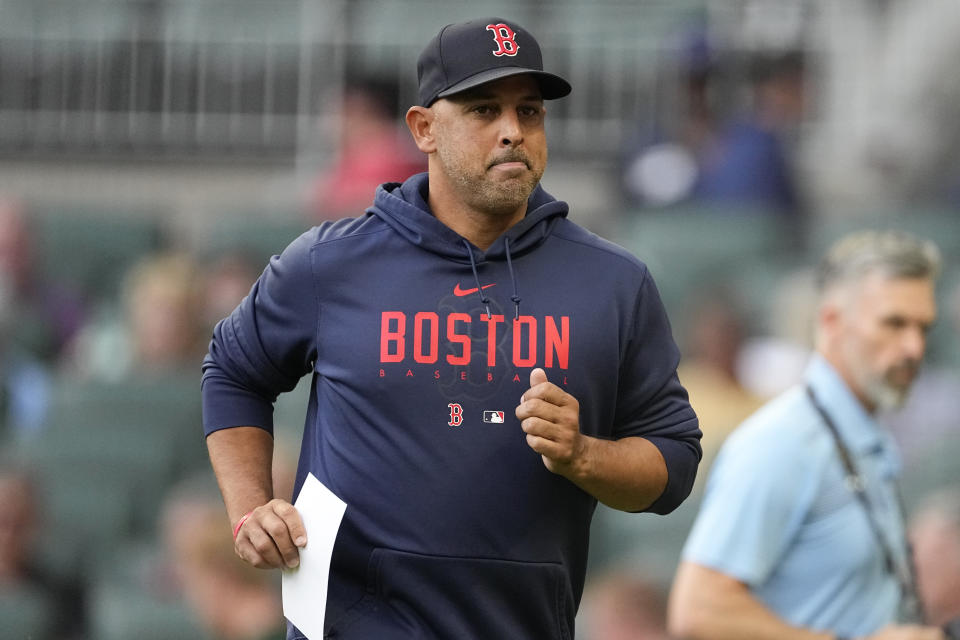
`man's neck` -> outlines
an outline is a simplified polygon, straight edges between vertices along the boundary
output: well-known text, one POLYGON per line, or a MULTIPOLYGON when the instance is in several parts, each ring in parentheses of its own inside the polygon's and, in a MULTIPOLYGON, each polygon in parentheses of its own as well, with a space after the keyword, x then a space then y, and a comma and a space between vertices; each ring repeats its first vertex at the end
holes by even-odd
POLYGON ((436 204, 431 197, 429 204, 433 213, 438 220, 468 240, 477 247, 485 251, 508 229, 524 218, 526 206, 512 215, 498 215, 481 212, 468 208, 453 209, 436 204))
POLYGON ((819 353, 830 365, 840 377, 844 383, 859 403, 869 415, 875 415, 877 408, 875 405, 857 385, 852 375, 840 359, 821 349, 819 353))
POLYGON ((441 222, 485 252, 504 232, 524 218, 527 208, 526 201, 514 212, 502 213, 479 210, 468 205, 454 195, 453 191, 431 181, 428 199, 428 204, 433 215, 441 222))

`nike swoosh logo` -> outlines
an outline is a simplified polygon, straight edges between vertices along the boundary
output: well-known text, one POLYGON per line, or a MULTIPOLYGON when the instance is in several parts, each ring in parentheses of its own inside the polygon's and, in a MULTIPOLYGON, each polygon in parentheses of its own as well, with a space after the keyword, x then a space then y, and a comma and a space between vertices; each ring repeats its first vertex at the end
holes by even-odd
MULTIPOLYGON (((454 286, 455 287, 453 292, 455 296, 461 297, 473 294, 478 292, 478 288, 462 289, 459 282, 454 286)), ((490 287, 495 286, 496 283, 486 285, 482 286, 482 289, 486 289, 490 287)))

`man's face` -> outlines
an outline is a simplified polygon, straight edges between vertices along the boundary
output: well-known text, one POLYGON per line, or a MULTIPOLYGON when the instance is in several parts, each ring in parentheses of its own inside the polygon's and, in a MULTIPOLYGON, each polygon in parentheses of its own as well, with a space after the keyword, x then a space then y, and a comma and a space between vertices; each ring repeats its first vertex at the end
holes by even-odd
POLYGON ((832 329, 833 345, 848 384, 869 410, 890 409, 902 404, 917 374, 925 352, 927 333, 936 316, 933 282, 926 278, 891 278, 875 272, 845 286, 846 299, 837 301, 837 312, 832 329))
POLYGON ((523 205, 542 177, 547 162, 547 149, 544 126, 545 111, 538 84, 530 75, 519 75, 497 80, 438 101, 432 106, 439 168, 461 201, 472 209, 498 215, 510 215, 523 205))

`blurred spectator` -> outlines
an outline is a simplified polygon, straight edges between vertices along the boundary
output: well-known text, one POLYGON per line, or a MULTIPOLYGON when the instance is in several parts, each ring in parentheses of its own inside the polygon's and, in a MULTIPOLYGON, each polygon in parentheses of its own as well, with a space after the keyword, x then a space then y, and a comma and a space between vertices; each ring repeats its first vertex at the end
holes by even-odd
POLYGON ((626 572, 610 572, 590 582, 585 589, 578 618, 577 640, 668 640, 666 628, 666 595, 665 590, 632 573, 626 572))
POLYGON ((371 195, 380 184, 386 182, 401 182, 412 175, 426 170, 426 157, 416 149, 405 127, 398 126, 398 91, 396 85, 383 81, 365 80, 350 82, 345 87, 336 120, 335 130, 339 136, 335 160, 316 182, 311 199, 315 218, 326 219, 360 215, 370 204, 371 195))
MULTIPOLYGON (((130 631, 150 626, 153 638, 203 638, 207 640, 283 640, 286 635, 278 575, 254 569, 238 558, 233 551, 229 522, 224 518, 222 500, 212 470, 187 475, 167 490, 158 512, 155 541, 132 541, 122 567, 110 568, 97 578, 91 621, 93 631, 105 637, 135 637, 130 631)), ((274 485, 278 494, 292 492, 295 472, 295 459, 289 459, 290 449, 284 445, 275 452, 273 469, 274 485)))
POLYGON ((13 337, 16 321, 16 312, 14 295, 4 281, 0 278, 0 439, 8 435, 16 439, 27 438, 41 427, 48 409, 50 393, 50 382, 48 370, 38 359, 19 345, 13 337))
POLYGON ((253 260, 243 253, 231 252, 218 256, 204 268, 202 304, 203 329, 206 335, 210 334, 218 321, 229 315, 249 292, 253 284, 259 276, 259 272, 253 260))
POLYGON ((925 334, 936 318, 935 283, 941 261, 937 246, 904 233, 867 231, 851 234, 833 245, 817 269, 816 350, 800 384, 765 405, 726 440, 712 471, 697 519, 687 540, 668 608, 671 631, 695 639, 813 637, 936 638, 939 632, 903 624, 916 622, 912 584, 907 578, 909 563, 903 514, 898 503, 899 458, 893 439, 876 423, 876 415, 904 401, 925 354, 925 334))
POLYGON ((747 390, 738 379, 737 366, 746 331, 745 323, 732 292, 712 288, 713 292, 699 301, 688 316, 690 326, 686 329, 683 350, 684 355, 678 370, 680 380, 688 391, 691 404, 699 417, 703 436, 701 443, 703 454, 698 480, 702 482, 717 451, 729 432, 762 405, 764 399, 747 390))
POLYGON ((716 134, 718 116, 711 96, 716 90, 718 71, 715 50, 703 32, 696 31, 686 36, 675 56, 676 67, 669 70, 678 74, 677 112, 667 113, 664 122, 654 124, 652 131, 644 131, 624 153, 622 183, 627 198, 636 204, 643 206, 662 206, 689 199, 698 176, 697 160, 711 143, 716 134))
POLYGON ((0 601, 20 603, 24 611, 3 610, 4 625, 16 625, 7 616, 31 615, 35 610, 43 612, 44 620, 36 622, 37 627, 30 630, 38 637, 76 638, 82 633, 84 621, 84 606, 81 589, 60 584, 44 571, 37 560, 35 544, 40 523, 39 495, 32 477, 26 470, 4 461, 0 461, 0 560, 0 601), (47 636, 45 632, 52 632, 54 636, 47 636))
POLYGON ((0 502, 4 507, 0 511, 0 583, 5 584, 18 583, 30 580, 32 570, 30 566, 32 549, 31 544, 35 538, 37 518, 36 506, 37 498, 32 482, 26 473, 15 468, 8 466, 0 468, 0 502))
POLYGON ((228 523, 224 520, 222 503, 211 476, 205 475, 203 479, 194 479, 177 488, 171 495, 163 511, 162 530, 165 547, 178 591, 204 631, 217 640, 284 640, 286 633, 276 573, 257 570, 235 556, 228 523))
POLYGON ((750 72, 751 105, 743 113, 728 117, 721 115, 712 97, 719 72, 716 53, 703 36, 695 36, 685 46, 681 54, 679 107, 682 111, 681 121, 669 130, 662 131, 626 154, 623 177, 625 190, 629 198, 641 205, 661 206, 687 201, 751 207, 793 214, 800 210, 789 141, 796 130, 803 115, 806 97, 803 55, 799 52, 759 55, 752 61, 750 72))
POLYGON ((200 300, 200 277, 196 266, 190 257, 182 255, 165 255, 145 260, 133 268, 127 284, 127 312, 130 323, 133 357, 136 368, 160 369, 195 365, 197 356, 203 352, 197 323, 200 300))
POLYGON ((707 147, 700 157, 700 175, 692 193, 697 200, 759 206, 786 213, 797 213, 800 206, 786 138, 795 131, 802 117, 805 98, 804 59, 800 52, 757 57, 751 70, 752 108, 745 115, 722 124, 713 144, 707 147))
POLYGON ((14 201, 0 199, 0 285, 10 297, 12 339, 22 350, 47 363, 55 362, 62 354, 84 322, 84 311, 80 297, 64 286, 47 281, 40 272, 37 260, 38 247, 34 232, 22 205, 14 201))
POLYGON ((917 586, 929 623, 940 626, 954 619, 960 619, 960 484, 934 493, 917 510, 911 520, 910 534, 915 558, 917 586))
POLYGON ((202 283, 198 268, 192 258, 182 254, 159 254, 144 258, 132 268, 125 281, 122 303, 122 318, 108 317, 85 330, 79 339, 76 365, 81 375, 117 380, 135 371, 139 374, 166 373, 187 370, 198 371, 207 337, 202 330, 201 291, 202 283))
MULTIPOLYGON (((156 597, 181 598, 196 618, 196 622, 216 640, 283 640, 286 636, 286 625, 283 618, 278 577, 275 573, 255 569, 236 556, 230 534, 229 524, 224 517, 222 499, 212 472, 205 471, 182 481, 170 490, 161 510, 160 529, 165 563, 158 567, 150 587, 156 597)), ((296 470, 296 449, 281 440, 275 448, 272 471, 275 496, 292 496, 296 470)))

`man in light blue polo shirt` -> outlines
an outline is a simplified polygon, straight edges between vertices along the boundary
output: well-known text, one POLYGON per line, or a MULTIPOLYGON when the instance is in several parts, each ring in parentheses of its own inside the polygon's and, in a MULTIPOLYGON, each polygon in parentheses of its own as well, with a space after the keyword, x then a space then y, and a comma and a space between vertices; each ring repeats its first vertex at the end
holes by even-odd
POLYGON ((670 599, 669 620, 672 634, 696 640, 784 640, 866 638, 874 640, 938 640, 944 637, 939 629, 912 624, 901 613, 913 600, 914 592, 896 483, 900 460, 892 438, 876 423, 875 414, 902 403, 923 359, 926 333, 935 319, 934 282, 941 261, 934 245, 896 232, 864 232, 847 237, 833 247, 819 267, 820 302, 817 315, 816 351, 805 373, 804 383, 768 403, 736 430, 721 448, 708 482, 701 510, 686 545, 670 599))

